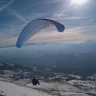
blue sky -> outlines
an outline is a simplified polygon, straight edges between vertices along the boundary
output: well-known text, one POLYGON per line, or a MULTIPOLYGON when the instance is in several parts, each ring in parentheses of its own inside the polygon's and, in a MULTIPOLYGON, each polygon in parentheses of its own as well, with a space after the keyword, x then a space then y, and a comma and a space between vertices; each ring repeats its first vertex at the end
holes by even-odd
POLYGON ((95 40, 96 38, 96 0, 86 0, 87 2, 83 4, 72 3, 72 0, 0 0, 0 46, 15 45, 19 35, 22 30, 26 24, 32 20, 39 18, 47 18, 59 21, 60 22, 65 25, 66 29, 63 33, 58 33, 55 27, 49 27, 43 30, 36 34, 31 38, 29 39, 27 43, 39 43, 61 42, 78 41, 91 40, 95 40))

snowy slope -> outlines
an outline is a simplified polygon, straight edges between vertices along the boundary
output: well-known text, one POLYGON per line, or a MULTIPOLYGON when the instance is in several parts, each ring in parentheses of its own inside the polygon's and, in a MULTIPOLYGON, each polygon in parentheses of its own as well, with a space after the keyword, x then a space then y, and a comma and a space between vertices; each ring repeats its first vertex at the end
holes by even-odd
POLYGON ((86 80, 86 81, 81 80, 83 81, 79 80, 72 80, 67 82, 72 85, 76 85, 83 90, 85 90, 89 92, 90 93, 96 94, 96 82, 94 81, 90 81, 86 80))
POLYGON ((25 86, 35 89, 37 89, 44 92, 44 91, 49 93, 49 91, 52 95, 63 96, 88 96, 85 91, 83 91, 71 85, 64 83, 53 83, 41 82, 41 85, 38 85, 34 87, 34 85, 33 87, 31 83, 30 83, 25 86))
POLYGON ((84 91, 71 85, 64 83, 54 83, 50 82, 50 83, 42 81, 39 82, 42 84, 35 86, 34 86, 30 83, 29 83, 25 85, 23 84, 25 84, 24 81, 22 83, 21 79, 19 84, 19 80, 18 83, 14 81, 13 83, 10 83, 10 81, 0 81, 0 93, 1 95, 12 96, 90 96, 86 94, 86 91, 84 91))
POLYGON ((51 96, 45 93, 39 92, 33 89, 27 88, 23 86, 19 86, 12 83, 1 81, 0 82, 0 94, 7 96, 51 96))

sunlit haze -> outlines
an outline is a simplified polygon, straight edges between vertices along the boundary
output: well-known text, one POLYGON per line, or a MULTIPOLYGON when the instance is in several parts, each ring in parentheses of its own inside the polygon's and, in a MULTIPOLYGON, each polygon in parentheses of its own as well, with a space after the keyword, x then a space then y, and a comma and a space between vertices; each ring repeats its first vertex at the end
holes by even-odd
POLYGON ((72 4, 82 4, 87 2, 87 0, 72 0, 72 4))
POLYGON ((30 38, 26 43, 43 43, 62 42, 81 41, 92 40, 96 40, 96 1, 94 0, 0 0, 0 46, 16 45, 16 42, 21 32, 26 25, 31 21, 35 19, 41 18, 50 19, 54 20, 59 22, 65 26, 65 31, 61 33, 57 31, 55 26, 50 26, 40 31, 30 38))

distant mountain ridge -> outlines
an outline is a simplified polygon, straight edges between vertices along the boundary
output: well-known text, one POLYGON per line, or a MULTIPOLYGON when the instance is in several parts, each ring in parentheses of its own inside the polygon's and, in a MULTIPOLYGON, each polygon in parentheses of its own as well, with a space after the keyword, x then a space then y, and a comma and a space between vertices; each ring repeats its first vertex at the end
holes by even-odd
POLYGON ((18 48, 15 46, 10 47, 0 48, 0 60, 1 62, 5 62, 21 64, 30 64, 34 65, 51 66, 55 65, 58 66, 66 66, 70 68, 81 68, 93 71, 96 71, 96 41, 94 40, 87 40, 89 41, 82 42, 61 43, 50 43, 46 44, 48 43, 38 44, 28 44, 22 47, 23 48, 18 48))

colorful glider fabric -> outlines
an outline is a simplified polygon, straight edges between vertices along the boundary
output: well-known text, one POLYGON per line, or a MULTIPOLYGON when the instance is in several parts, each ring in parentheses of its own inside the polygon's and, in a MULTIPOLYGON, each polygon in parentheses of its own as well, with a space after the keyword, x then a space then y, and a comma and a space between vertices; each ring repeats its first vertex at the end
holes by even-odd
POLYGON ((22 45, 23 46, 24 43, 31 37, 42 29, 51 25, 52 26, 53 25, 57 28, 58 32, 63 32, 65 29, 64 25, 56 21, 48 19, 36 19, 32 21, 28 24, 27 24, 20 34, 17 41, 16 45, 19 49, 22 45))

